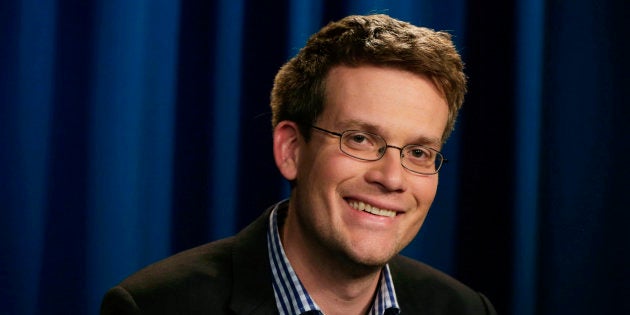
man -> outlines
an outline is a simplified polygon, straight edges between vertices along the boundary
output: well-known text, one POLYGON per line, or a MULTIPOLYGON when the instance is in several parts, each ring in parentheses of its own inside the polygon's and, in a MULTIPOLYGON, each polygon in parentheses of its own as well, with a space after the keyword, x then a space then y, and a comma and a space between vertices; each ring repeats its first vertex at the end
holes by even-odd
POLYGON ((303 49, 277 73, 271 97, 274 159, 280 172, 291 184, 290 198, 268 209, 264 215, 234 237, 189 250, 152 265, 131 276, 106 294, 102 306, 102 314, 444 314, 495 314, 494 308, 485 297, 446 275, 421 263, 398 255, 419 231, 436 193, 439 169, 445 159, 439 151, 451 132, 466 89, 466 81, 461 60, 447 33, 416 27, 383 15, 349 17, 329 24, 311 38, 303 49))

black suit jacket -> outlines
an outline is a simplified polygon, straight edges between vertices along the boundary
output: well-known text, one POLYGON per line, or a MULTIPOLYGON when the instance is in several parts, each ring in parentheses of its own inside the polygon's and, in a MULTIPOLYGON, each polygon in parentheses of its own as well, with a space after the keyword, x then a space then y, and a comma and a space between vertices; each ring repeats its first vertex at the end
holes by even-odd
MULTIPOLYGON (((267 249, 266 232, 270 210, 235 236, 188 250, 151 265, 137 272, 106 293, 101 306, 101 314, 277 314, 267 249)), ((469 314, 474 315, 495 314, 493 307, 486 298, 445 274, 417 261, 401 256, 396 256, 389 264, 402 314, 469 314)))

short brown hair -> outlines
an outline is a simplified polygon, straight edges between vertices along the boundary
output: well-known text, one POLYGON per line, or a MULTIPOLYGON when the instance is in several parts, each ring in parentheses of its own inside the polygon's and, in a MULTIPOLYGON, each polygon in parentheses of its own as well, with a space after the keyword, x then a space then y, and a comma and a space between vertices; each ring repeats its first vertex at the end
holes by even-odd
POLYGON ((336 22, 331 22, 311 37, 297 55, 284 64, 276 75, 271 95, 272 123, 274 127, 282 120, 296 121, 302 134, 308 139, 310 134, 310 126, 323 111, 325 92, 325 79, 331 68, 340 65, 351 66, 370 65, 396 68, 429 77, 443 94, 449 106, 449 116, 442 138, 443 143, 452 132, 458 112, 463 102, 466 91, 466 77, 463 71, 463 63, 448 33, 415 26, 382 14, 362 16, 349 16, 336 22))

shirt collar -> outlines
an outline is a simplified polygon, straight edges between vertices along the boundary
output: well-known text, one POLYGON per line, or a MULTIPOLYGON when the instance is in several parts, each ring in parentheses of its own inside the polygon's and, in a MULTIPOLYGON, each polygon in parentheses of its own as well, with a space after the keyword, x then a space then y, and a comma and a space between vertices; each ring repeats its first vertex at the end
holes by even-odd
MULTIPOLYGON (((267 235, 268 251, 273 279, 273 288, 277 306, 281 315, 288 314, 322 314, 321 309, 310 296, 305 288, 297 276, 286 256, 280 239, 278 223, 278 212, 282 210, 279 206, 284 202, 280 202, 272 211, 269 220, 269 226, 267 235)), ((381 273, 381 277, 379 287, 371 308, 369 315, 399 314, 400 310, 396 297, 394 286, 390 271, 389 266, 385 265, 381 273)))

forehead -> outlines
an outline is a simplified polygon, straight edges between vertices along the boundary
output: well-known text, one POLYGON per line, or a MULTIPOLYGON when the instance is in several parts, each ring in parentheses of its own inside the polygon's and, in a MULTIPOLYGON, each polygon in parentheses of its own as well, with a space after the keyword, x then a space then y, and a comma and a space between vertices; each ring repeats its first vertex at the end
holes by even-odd
POLYGON ((448 108, 445 98, 429 78, 406 71, 392 68, 369 66, 351 67, 339 66, 332 69, 327 76, 323 111, 317 122, 326 123, 328 127, 337 129, 369 129, 387 138, 395 135, 405 137, 416 137, 440 139, 445 128, 448 115, 448 108))

